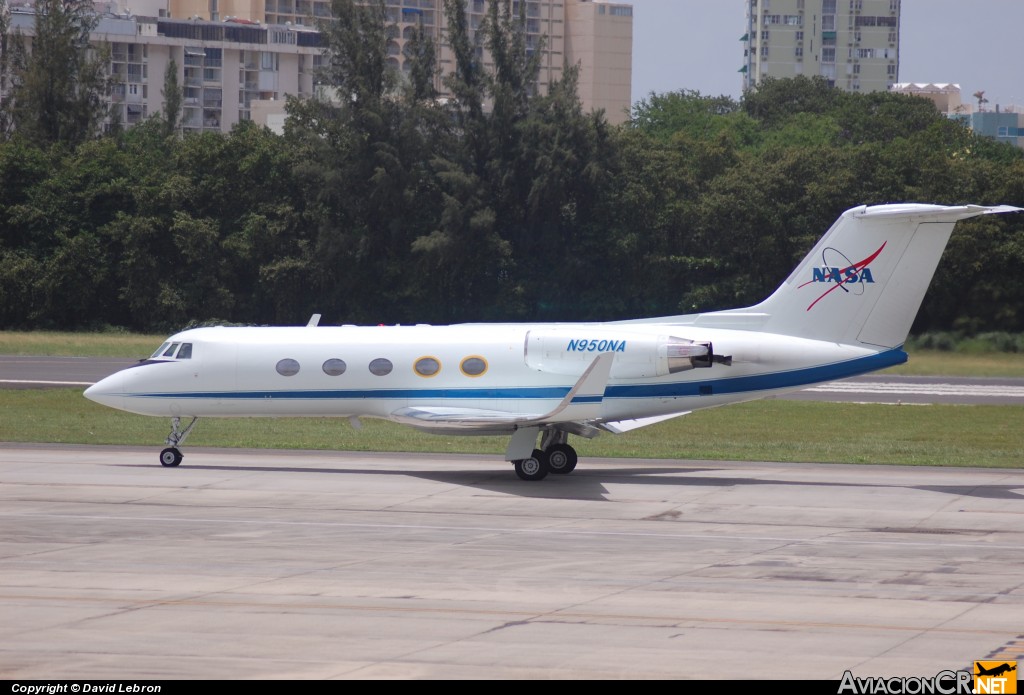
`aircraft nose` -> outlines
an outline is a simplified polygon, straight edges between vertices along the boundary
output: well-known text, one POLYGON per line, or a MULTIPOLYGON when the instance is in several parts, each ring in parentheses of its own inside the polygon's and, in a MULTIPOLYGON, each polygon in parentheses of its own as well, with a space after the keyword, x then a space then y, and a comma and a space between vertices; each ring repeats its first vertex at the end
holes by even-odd
POLYGON ((84 392, 85 397, 97 403, 110 407, 118 409, 123 409, 124 397, 124 376, 120 371, 107 377, 87 388, 84 392))

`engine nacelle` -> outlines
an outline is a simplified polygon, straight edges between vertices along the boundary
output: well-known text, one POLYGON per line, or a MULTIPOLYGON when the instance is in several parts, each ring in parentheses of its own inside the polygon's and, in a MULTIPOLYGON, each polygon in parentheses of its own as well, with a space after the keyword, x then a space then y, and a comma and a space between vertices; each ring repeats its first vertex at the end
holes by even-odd
POLYGON ((700 367, 711 367, 714 362, 729 364, 731 360, 714 355, 712 345, 674 336, 660 336, 599 328, 590 331, 585 327, 538 328, 527 332, 525 347, 525 363, 531 368, 542 372, 576 376, 581 375, 599 354, 609 352, 615 355, 610 374, 610 378, 641 378, 662 376, 700 367))

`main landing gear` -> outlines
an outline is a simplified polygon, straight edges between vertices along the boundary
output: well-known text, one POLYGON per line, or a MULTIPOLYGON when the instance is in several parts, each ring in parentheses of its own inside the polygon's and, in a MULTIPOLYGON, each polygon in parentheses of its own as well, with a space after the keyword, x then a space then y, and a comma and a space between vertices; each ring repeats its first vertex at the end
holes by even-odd
POLYGON ((177 467, 183 461, 183 455, 178 448, 185 440, 192 430, 199 418, 195 416, 190 423, 182 430, 180 427, 180 418, 175 416, 172 420, 172 428, 171 432, 168 436, 166 442, 169 446, 160 452, 159 459, 162 466, 167 467, 177 467))
POLYGON ((521 479, 527 481, 535 481, 544 479, 549 473, 556 474, 570 474, 575 468, 578 461, 578 455, 574 448, 567 443, 568 433, 555 430, 548 430, 542 435, 541 448, 534 449, 530 457, 513 461, 514 468, 517 476, 521 479))

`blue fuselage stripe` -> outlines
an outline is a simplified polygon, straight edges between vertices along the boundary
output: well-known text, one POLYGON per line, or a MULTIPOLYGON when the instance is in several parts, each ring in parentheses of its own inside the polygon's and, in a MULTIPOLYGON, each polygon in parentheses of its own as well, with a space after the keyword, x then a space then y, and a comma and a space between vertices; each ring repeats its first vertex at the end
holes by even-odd
POLYGON ((730 394, 791 388, 841 379, 901 364, 907 361, 907 354, 899 348, 865 357, 843 362, 783 372, 666 384, 608 386, 604 398, 648 398, 730 394))
MULTIPOLYGON (((845 378, 907 362, 907 354, 900 348, 847 361, 793 370, 746 376, 656 383, 608 386, 603 395, 574 397, 573 403, 598 403, 608 399, 672 398, 755 392, 798 387, 845 378)), ((546 386, 540 387, 421 389, 385 389, 323 390, 317 389, 238 391, 129 393, 124 396, 147 398, 251 400, 272 399, 334 400, 371 399, 419 400, 563 399, 572 386, 546 386)))

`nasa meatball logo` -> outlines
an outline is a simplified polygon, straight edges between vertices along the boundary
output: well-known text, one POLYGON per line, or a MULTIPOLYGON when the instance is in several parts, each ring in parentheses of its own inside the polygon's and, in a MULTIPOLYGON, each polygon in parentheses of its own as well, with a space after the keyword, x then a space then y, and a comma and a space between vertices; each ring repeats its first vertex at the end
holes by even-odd
POLYGON ((834 247, 827 247, 822 250, 822 266, 813 268, 811 280, 799 286, 801 288, 811 285, 820 287, 828 286, 807 308, 808 312, 822 299, 836 290, 841 290, 845 293, 857 296, 864 294, 866 285, 874 284, 875 280, 870 265, 882 252, 888 242, 884 242, 877 250, 866 258, 857 262, 851 261, 847 255, 834 247))

